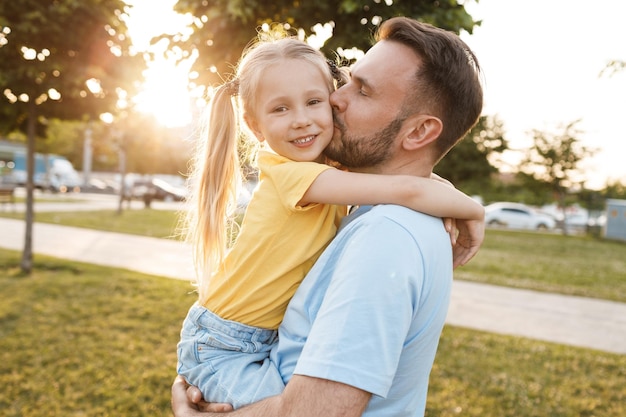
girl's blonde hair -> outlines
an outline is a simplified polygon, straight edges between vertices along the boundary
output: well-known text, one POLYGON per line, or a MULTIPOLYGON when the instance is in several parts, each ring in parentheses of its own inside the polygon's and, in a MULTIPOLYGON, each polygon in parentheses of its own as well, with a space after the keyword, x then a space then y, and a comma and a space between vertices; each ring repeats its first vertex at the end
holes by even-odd
POLYGON ((317 67, 327 80, 329 92, 335 88, 333 74, 344 74, 340 71, 331 71, 329 64, 322 53, 301 40, 290 37, 268 39, 266 33, 255 42, 250 44, 243 53, 233 78, 216 89, 210 103, 208 118, 196 151, 191 173, 191 203, 186 219, 186 235, 194 249, 194 261, 197 275, 200 303, 207 299, 210 278, 223 261, 231 241, 237 204, 237 198, 242 176, 241 169, 242 156, 239 151, 240 141, 252 137, 243 119, 244 114, 254 119, 256 106, 256 93, 262 80, 264 69, 287 59, 306 61, 317 67))

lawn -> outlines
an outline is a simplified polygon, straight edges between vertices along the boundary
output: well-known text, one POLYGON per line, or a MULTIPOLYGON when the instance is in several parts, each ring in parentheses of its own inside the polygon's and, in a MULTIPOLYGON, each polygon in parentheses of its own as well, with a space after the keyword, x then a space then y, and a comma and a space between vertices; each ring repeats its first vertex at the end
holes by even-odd
POLYGON ((608 417, 626 416, 626 355, 608 354, 591 350, 541 342, 523 338, 505 336, 446 326, 442 338, 431 376, 427 412, 427 417, 452 417, 456 416, 479 417, 608 417))
POLYGON ((626 243, 584 236, 565 236, 558 234, 551 234, 488 229, 483 246, 473 260, 467 265, 456 270, 454 278, 512 287, 523 288, 626 302, 626 243))
MULTIPOLYGON (((188 307, 195 298, 186 282, 149 276, 133 272, 37 256, 34 275, 27 277, 19 273, 19 252, 0 250, 0 287, 3 293, 0 305, 0 416, 117 416, 170 416, 169 389, 175 370, 175 349, 180 323, 188 307)), ((497 417, 580 416, 623 417, 626 413, 626 356, 474 331, 446 326, 432 375, 427 415, 440 417, 465 416, 497 417)))
POLYGON ((35 272, 29 278, 19 274, 18 253, 0 250, 0 284, 3 294, 0 310, 0 405, 0 416, 168 416, 169 405, 168 390, 175 371, 175 347, 180 322, 193 299, 188 283, 143 275, 137 273, 63 261, 36 256, 35 272))

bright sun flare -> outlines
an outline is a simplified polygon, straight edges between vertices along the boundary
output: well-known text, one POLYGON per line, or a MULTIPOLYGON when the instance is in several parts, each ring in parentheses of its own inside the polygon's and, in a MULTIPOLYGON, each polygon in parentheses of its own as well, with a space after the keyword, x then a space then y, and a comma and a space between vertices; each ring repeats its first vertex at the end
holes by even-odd
POLYGON ((176 66, 175 63, 164 60, 162 62, 152 62, 145 73, 144 90, 135 97, 138 109, 143 112, 153 114, 159 122, 168 127, 187 126, 191 121, 192 112, 190 102, 190 97, 187 91, 186 78, 188 70, 187 66, 176 66))
MULTIPOLYGON (((142 51, 149 49, 154 52, 158 59, 148 64, 148 68, 144 73, 145 80, 142 91, 133 99, 140 111, 154 115, 160 123, 168 127, 187 126, 192 121, 197 95, 190 94, 187 83, 189 71, 194 57, 183 61, 177 60, 172 51, 166 51, 166 42, 149 45, 152 38, 164 33, 174 34, 184 29, 191 22, 191 17, 177 14, 173 11, 173 7, 177 0, 125 0, 132 8, 127 22, 130 36, 136 49, 142 51)), ((330 24, 317 24, 313 29, 314 35, 310 36, 307 41, 319 49, 332 34, 332 28, 330 24)), ((355 48, 345 51, 347 58, 359 57, 363 53, 355 48)))
POLYGON ((173 12, 172 8, 176 0, 126 0, 128 4, 132 6, 127 24, 134 46, 139 50, 145 50, 151 48, 156 51, 158 59, 149 63, 144 75, 145 79, 142 90, 133 100, 140 111, 154 115, 159 122, 168 127, 187 126, 192 120, 191 98, 187 88, 187 83, 190 61, 184 61, 177 64, 175 57, 164 55, 165 46, 161 44, 154 46, 150 46, 150 39, 163 33, 173 33, 184 27, 186 18, 173 12))

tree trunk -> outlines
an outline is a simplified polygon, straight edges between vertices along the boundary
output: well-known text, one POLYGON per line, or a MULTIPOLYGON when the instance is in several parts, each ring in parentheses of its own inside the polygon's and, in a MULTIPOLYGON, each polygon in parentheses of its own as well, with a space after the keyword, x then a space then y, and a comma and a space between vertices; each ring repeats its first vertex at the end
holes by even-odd
POLYGON ((21 269, 23 273, 28 274, 32 273, 33 261, 33 254, 32 249, 34 214, 34 176, 36 128, 36 105, 31 97, 29 107, 27 125, 27 148, 26 165, 27 169, 26 190, 25 234, 24 242, 24 246, 21 263, 21 269))
POLYGON ((561 208, 563 222, 562 225, 562 234, 566 236, 569 235, 567 214, 565 192, 564 190, 560 189, 558 193, 559 197, 559 205, 561 208))
POLYGON ((130 195, 126 189, 126 152, 124 147, 121 145, 118 153, 119 157, 120 188, 120 192, 118 204, 117 214, 120 215, 123 213, 123 204, 125 199, 128 193, 129 199, 129 207, 131 202, 130 195))

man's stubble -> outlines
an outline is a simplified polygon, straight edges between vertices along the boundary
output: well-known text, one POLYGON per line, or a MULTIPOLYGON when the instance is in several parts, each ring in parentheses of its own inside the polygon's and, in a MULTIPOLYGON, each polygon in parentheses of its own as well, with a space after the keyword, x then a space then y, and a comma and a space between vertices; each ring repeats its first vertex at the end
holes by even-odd
POLYGON ((339 163, 350 170, 356 170, 375 167, 385 162, 390 159, 393 153, 393 144, 404 122, 404 118, 397 118, 380 130, 371 135, 358 137, 348 133, 345 124, 334 115, 335 125, 335 133, 332 140, 323 153, 330 159, 339 163))

